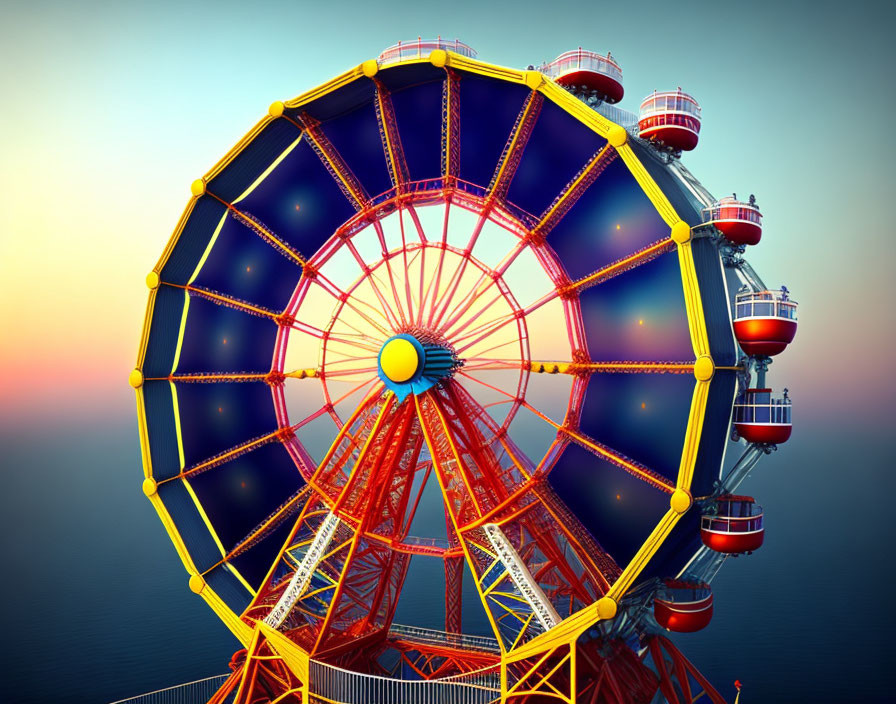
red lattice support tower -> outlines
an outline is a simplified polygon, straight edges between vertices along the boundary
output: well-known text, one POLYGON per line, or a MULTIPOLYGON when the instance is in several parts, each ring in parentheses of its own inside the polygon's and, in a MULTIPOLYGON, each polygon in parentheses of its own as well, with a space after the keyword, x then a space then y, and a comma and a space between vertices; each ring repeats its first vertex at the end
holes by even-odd
POLYGON ((445 579, 446 583, 445 592, 445 631, 451 633, 462 633, 462 605, 464 560, 462 556, 444 558, 445 579))

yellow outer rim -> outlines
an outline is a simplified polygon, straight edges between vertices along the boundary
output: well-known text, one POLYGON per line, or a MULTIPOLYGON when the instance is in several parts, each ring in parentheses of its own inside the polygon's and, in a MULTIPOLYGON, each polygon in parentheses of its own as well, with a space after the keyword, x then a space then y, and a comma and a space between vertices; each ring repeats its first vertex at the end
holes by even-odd
MULTIPOLYGON (((502 657, 502 671, 509 664, 574 641, 579 635, 603 617, 598 606, 601 600, 568 617, 556 627, 502 657)), ((687 240, 677 242, 685 302, 695 356, 710 358, 708 339, 690 243, 690 227, 687 240)), ((682 515, 670 508, 605 596, 618 603, 672 530, 682 515)), ((707 403, 709 381, 698 380, 695 386, 676 487, 689 492, 707 403)), ((542 80, 535 89, 598 134, 614 142, 618 141, 621 127, 588 107, 551 80, 542 80)), ((201 179, 196 180, 191 188, 192 195, 154 271, 160 272, 167 261, 199 196, 205 192, 205 184, 211 180, 245 149, 274 117, 268 113, 201 179)), ((682 229, 683 221, 627 143, 613 146, 660 215, 672 230, 673 239, 682 229)), ((456 69, 528 86, 533 82, 529 72, 488 63, 446 51, 445 63, 456 69)), ((253 631, 206 584, 200 595, 247 648, 252 639, 253 631)), ((366 61, 320 86, 284 103, 284 109, 301 107, 344 86, 365 75, 366 61)), ((185 546, 170 516, 156 492, 150 498, 188 571, 196 572, 185 546)), ((136 388, 139 426, 145 478, 152 478, 142 388, 136 388)), ((156 291, 151 289, 138 352, 137 368, 142 368, 156 291)), ((402 62, 408 64, 441 61, 433 52, 433 56, 402 62)), ((602 613, 608 613, 606 602, 602 613)))

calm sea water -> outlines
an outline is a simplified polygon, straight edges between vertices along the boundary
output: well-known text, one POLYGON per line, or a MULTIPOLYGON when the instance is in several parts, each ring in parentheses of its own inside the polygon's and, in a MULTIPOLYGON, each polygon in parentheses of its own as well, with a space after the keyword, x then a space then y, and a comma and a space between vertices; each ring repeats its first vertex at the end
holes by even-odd
MULTIPOLYGON (((187 577, 154 512, 140 491, 141 472, 135 422, 125 415, 79 428, 60 422, 40 431, 0 428, 3 487, 0 497, 2 524, 2 620, 4 636, 0 650, 4 673, 0 702, 105 702, 225 671, 237 643, 207 607, 186 588, 187 577)), ((819 426, 798 428, 792 441, 761 464, 742 488, 766 506, 767 544, 754 555, 730 560, 714 583, 716 606, 714 622, 704 632, 676 638, 678 645, 726 695, 733 699, 733 680, 746 684, 741 702, 836 702, 892 700, 890 635, 892 631, 894 488, 889 435, 819 426)), ((408 599, 401 608, 414 608, 416 602, 408 599)))

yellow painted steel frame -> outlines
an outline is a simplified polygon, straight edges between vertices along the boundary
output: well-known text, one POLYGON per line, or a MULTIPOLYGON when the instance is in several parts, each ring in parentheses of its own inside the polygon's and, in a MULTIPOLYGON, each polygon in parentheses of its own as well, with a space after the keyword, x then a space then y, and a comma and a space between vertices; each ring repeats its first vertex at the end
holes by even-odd
MULTIPOLYGON (((576 639, 596 622, 615 615, 615 606, 623 597, 691 504, 690 490, 714 365, 709 353, 709 344, 690 241, 690 228, 684 223, 662 191, 627 144, 627 136, 622 128, 587 106, 561 87, 537 72, 502 67, 437 49, 431 57, 411 60, 402 63, 425 63, 524 85, 541 94, 610 142, 669 228, 670 238, 676 243, 692 344, 697 362, 693 367, 696 380, 676 485, 668 510, 612 586, 605 598, 567 618, 557 626, 502 656, 502 701, 516 695, 507 689, 507 665, 554 652, 565 647, 570 648, 569 664, 574 675, 576 639)), ((154 488, 142 389, 136 385, 137 410, 145 479, 144 487, 187 570, 192 575, 190 584, 247 648, 253 640, 253 629, 242 621, 201 578, 175 525, 154 488)), ((327 83, 292 100, 272 105, 269 113, 202 178, 202 184, 207 183, 225 168, 269 123, 282 115, 283 107, 298 108, 364 77, 372 78, 377 72, 374 62, 368 61, 338 76, 327 83)), ((169 257, 198 198, 205 191, 203 186, 196 189, 159 261, 147 281, 155 283, 169 257)), ((135 369, 142 370, 156 295, 155 285, 150 292, 146 316, 135 369)))

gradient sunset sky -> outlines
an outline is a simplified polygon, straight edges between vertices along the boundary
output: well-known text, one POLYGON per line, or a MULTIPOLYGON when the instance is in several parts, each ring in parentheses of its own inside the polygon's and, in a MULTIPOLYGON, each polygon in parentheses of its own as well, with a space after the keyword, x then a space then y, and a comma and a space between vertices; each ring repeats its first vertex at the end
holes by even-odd
POLYGON ((483 60, 522 69, 579 46, 613 54, 623 67, 626 96, 620 106, 634 112, 646 93, 680 86, 701 101, 704 119, 699 146, 682 161, 716 196, 756 194, 765 219, 764 240, 746 256, 771 288, 786 284, 801 307, 797 339, 769 370, 770 385, 790 388, 794 404, 795 438, 751 478, 747 490, 763 500, 770 520, 766 547, 720 573, 714 627, 693 637, 688 653, 720 685, 741 677, 753 687, 749 701, 803 701, 848 701, 859 689, 844 673, 851 667, 882 692, 892 691, 889 672, 877 662, 889 652, 894 617, 880 607, 893 598, 892 525, 893 348, 896 337, 892 272, 896 255, 893 196, 896 3, 779 0, 767 2, 481 2, 118 2, 10 1, 0 8, 0 458, 4 482, 0 497, 5 575, 0 620, 11 634, 0 657, 18 677, 3 694, 39 703, 57 682, 66 682, 66 701, 105 701, 222 671, 234 647, 222 624, 186 589, 186 576, 143 493, 133 392, 126 379, 134 364, 148 296, 143 277, 153 268, 190 196, 189 188, 259 120, 271 102, 298 96, 402 39, 440 35, 473 45, 483 60), (862 590, 836 580, 859 564, 862 590))
POLYGON ((892 295, 887 292, 894 252, 892 214, 893 131, 885 127, 894 106, 893 84, 888 73, 896 58, 885 33, 892 27, 893 10, 877 6, 827 2, 729 4, 479 3, 156 3, 142 8, 123 3, 29 3, 7 4, 0 30, 3 207, 0 211, 0 423, 13 423, 55 410, 97 416, 133 403, 126 377, 133 365, 147 294, 142 277, 153 267, 189 196, 189 186, 256 122, 273 100, 292 97, 370 57, 398 39, 439 34, 468 42, 488 61, 517 67, 540 62, 577 45, 613 53, 623 67, 627 95, 620 106, 636 111, 639 98, 652 90, 681 87, 698 98, 705 114, 700 146, 683 161, 714 194, 756 194, 766 220, 765 237, 748 257, 769 285, 787 284, 802 306, 799 334, 791 353, 775 361, 770 378, 792 390, 796 416, 841 414, 845 402, 861 415, 893 404, 893 385, 881 383, 893 341, 892 295))

